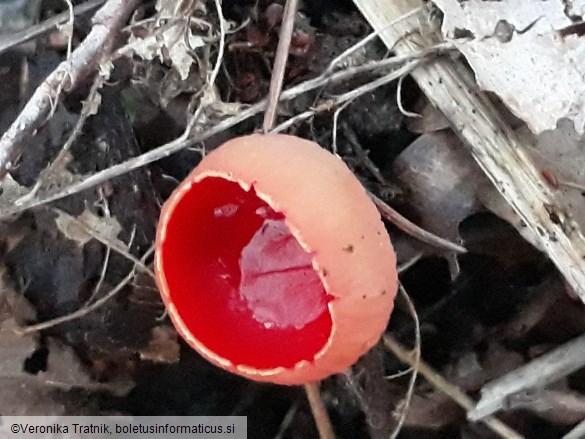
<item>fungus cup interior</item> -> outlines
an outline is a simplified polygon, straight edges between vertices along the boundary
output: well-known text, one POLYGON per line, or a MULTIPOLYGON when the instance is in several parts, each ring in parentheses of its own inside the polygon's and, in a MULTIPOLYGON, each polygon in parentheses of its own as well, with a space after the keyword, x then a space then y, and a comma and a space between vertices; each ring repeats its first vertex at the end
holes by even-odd
POLYGON ((239 184, 220 177, 207 177, 191 186, 174 206, 166 227, 165 239, 162 245, 162 264, 170 298, 188 331, 208 350, 236 365, 243 365, 259 369, 290 368, 302 360, 311 361, 327 342, 331 333, 332 321, 327 304, 331 299, 312 264, 312 256, 302 248, 285 223, 285 214, 275 211, 257 195, 253 187, 247 192, 239 184))

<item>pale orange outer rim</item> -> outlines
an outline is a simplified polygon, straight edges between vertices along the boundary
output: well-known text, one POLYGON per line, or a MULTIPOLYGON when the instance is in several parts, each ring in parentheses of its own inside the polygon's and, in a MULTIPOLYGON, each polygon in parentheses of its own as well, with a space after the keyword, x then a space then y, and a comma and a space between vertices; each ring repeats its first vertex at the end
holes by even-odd
MULTIPOLYGON (((396 259, 389 237, 378 212, 359 182, 339 157, 332 155, 313 142, 288 135, 265 135, 255 134, 230 140, 206 156, 192 172, 176 189, 163 207, 157 229, 155 261, 156 281, 172 322, 190 346, 215 365, 254 380, 286 384, 300 384, 321 379, 345 370, 378 341, 388 322, 397 289, 396 259), (208 177, 219 177, 239 183, 247 191, 253 184, 258 196, 274 209, 284 213, 288 226, 303 248, 313 254, 313 264, 327 291, 335 297, 328 305, 332 321, 331 336, 312 361, 300 361, 292 368, 278 368, 261 370, 245 365, 237 365, 215 354, 190 333, 171 300, 163 268, 163 244, 170 215, 185 193, 195 184, 208 177)), ((285 345, 274 349, 286 349, 285 345)))

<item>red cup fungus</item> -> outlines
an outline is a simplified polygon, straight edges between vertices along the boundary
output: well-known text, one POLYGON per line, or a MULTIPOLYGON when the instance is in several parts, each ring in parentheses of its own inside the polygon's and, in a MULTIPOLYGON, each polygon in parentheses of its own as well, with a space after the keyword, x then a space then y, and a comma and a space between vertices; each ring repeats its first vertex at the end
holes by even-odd
POLYGON ((173 324, 187 343, 215 365, 251 379, 291 385, 315 381, 345 370, 376 343, 387 325, 397 288, 395 255, 385 228, 375 207, 356 178, 341 160, 312 142, 288 135, 251 135, 230 140, 209 154, 177 188, 163 207, 157 232, 155 267, 157 283, 173 324))

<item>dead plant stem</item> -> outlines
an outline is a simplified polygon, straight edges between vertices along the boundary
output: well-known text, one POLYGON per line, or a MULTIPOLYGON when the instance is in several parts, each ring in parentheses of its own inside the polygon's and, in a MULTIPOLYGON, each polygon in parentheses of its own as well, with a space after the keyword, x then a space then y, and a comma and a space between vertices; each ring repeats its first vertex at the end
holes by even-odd
POLYGON ((349 102, 356 98, 372 91, 379 87, 387 84, 397 79, 401 76, 407 74, 423 62, 423 59, 409 62, 397 69, 375 80, 362 85, 348 92, 335 96, 323 101, 323 103, 290 118, 280 124, 270 131, 275 133, 284 131, 294 124, 312 117, 319 112, 328 111, 346 102, 349 102))
POLYGON ((412 372, 407 392, 403 403, 400 408, 400 415, 398 424, 389 438, 393 439, 397 438, 406 420, 414 391, 416 380, 418 375, 421 358, 421 341, 420 322, 416 308, 410 297, 401 283, 399 283, 399 291, 406 303, 414 323, 414 335, 415 343, 413 353, 413 362, 411 366, 412 372))
POLYGON ((404 232, 426 243, 435 247, 441 248, 458 253, 467 253, 466 249, 460 245, 451 242, 421 228, 403 216, 374 194, 369 191, 367 191, 383 217, 395 225, 404 232))
POLYGON ((279 39, 269 88, 268 103, 264 116, 263 126, 262 128, 264 133, 268 133, 274 125, 276 118, 277 108, 280 98, 288 56, 294 28, 294 24, 298 6, 298 0, 287 0, 284 11, 282 23, 279 35, 279 39))
POLYGON ((319 382, 311 382, 304 385, 305 390, 318 431, 320 439, 335 439, 335 435, 325 406, 321 398, 319 388, 319 382))

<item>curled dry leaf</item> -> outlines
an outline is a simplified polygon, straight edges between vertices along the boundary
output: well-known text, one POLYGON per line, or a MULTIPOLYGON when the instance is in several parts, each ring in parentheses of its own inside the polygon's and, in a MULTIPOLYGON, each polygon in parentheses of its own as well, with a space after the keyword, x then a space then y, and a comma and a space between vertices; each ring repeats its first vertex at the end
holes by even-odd
POLYGON ((28 189, 16 182, 10 174, 7 174, 0 182, 0 208, 10 207, 14 201, 28 193, 28 189))
POLYGON ((195 59, 191 54, 192 49, 205 46, 204 38, 194 34, 191 27, 189 11, 176 11, 177 5, 181 3, 158 0, 156 7, 158 12, 156 22, 158 26, 150 30, 148 35, 143 37, 131 35, 124 50, 129 51, 146 60, 152 60, 158 57, 162 63, 168 58, 183 80, 188 78, 191 66, 195 63, 195 59))
POLYGON ((127 249, 127 245, 118 238, 119 233, 123 230, 120 224, 114 217, 99 217, 94 213, 87 209, 76 218, 59 209, 58 215, 55 221, 58 228, 66 238, 77 242, 80 246, 84 245, 95 236, 99 236, 104 241, 123 249, 127 249))
POLYGON ((585 46, 581 28, 585 8, 582 1, 553 0, 544 2, 536 2, 532 0, 513 0, 493 1, 471 0, 463 2, 456 0, 435 0, 435 4, 441 9, 444 15, 442 30, 445 36, 456 44, 475 72, 477 81, 481 88, 496 93, 516 115, 525 121, 533 132, 538 133, 548 129, 554 129, 561 118, 567 118, 573 121, 579 134, 585 131, 585 112, 581 111, 585 103, 585 77, 582 73, 582 56, 585 46))

